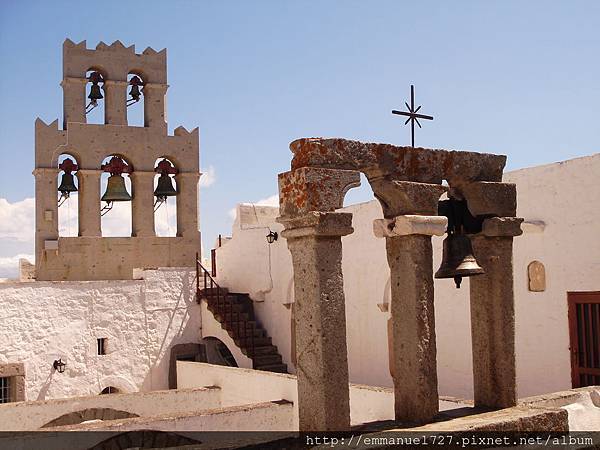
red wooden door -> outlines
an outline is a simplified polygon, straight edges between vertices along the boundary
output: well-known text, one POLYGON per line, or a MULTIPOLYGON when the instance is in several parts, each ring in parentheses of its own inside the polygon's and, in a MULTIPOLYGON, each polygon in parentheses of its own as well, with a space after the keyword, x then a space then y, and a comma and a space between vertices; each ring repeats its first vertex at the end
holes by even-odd
POLYGON ((574 388, 595 385, 600 385, 600 292, 568 292, 568 311, 570 338, 571 364, 572 385, 574 388))

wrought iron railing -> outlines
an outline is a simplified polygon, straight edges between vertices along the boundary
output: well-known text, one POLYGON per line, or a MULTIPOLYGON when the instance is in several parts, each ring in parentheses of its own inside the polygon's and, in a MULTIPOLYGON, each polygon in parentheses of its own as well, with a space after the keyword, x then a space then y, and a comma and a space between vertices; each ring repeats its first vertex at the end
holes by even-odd
POLYGON ((255 352, 254 331, 254 327, 252 323, 247 323, 247 320, 242 321, 242 311, 233 311, 234 302, 231 300, 227 302, 228 291, 220 287, 211 274, 202 264, 199 258, 199 254, 196 252, 196 299, 197 303, 201 303, 202 295, 200 284, 201 278, 203 281, 203 289, 206 297, 213 299, 212 306, 218 315, 222 317, 223 322, 227 324, 227 313, 229 315, 233 332, 234 314, 237 320, 237 336, 240 341, 240 347, 244 338, 248 355, 252 361, 255 352), (250 327, 250 335, 247 334, 250 327))

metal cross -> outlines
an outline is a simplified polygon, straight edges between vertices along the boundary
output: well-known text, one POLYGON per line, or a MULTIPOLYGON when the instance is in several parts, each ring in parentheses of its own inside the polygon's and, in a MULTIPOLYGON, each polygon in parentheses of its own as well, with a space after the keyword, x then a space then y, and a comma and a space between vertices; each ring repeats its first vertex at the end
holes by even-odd
POLYGON ((418 112, 422 106, 418 106, 415 110, 414 101, 414 87, 415 86, 411 85, 411 102, 410 106, 405 102, 408 112, 405 112, 396 110, 392 110, 393 114, 408 116, 408 118, 405 122, 405 126, 410 120, 411 124, 411 128, 412 146, 414 149, 414 123, 416 122, 420 129, 422 127, 418 120, 419 119, 433 120, 433 116, 418 114, 418 112))

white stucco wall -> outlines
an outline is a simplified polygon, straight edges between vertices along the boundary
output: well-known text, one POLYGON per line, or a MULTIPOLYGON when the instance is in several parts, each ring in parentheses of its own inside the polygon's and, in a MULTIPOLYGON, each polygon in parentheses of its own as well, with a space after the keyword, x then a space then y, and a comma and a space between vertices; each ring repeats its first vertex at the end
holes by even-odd
POLYGON ((168 377, 170 348, 177 343, 199 343, 201 321, 200 308, 195 301, 195 273, 193 269, 170 268, 144 271, 141 280, 117 281, 0 283, 0 363, 25 363, 26 400, 37 400, 98 394, 107 386, 116 387, 122 392, 146 391, 168 388, 168 377), (97 355, 97 338, 108 338, 107 355, 97 355), (52 361, 59 358, 67 363, 65 372, 61 374, 52 369, 52 361))
MULTIPOLYGON (((518 200, 518 215, 528 222, 544 221, 544 228, 524 224, 524 234, 514 240, 514 269, 516 310, 518 395, 522 397, 571 388, 567 308, 567 291, 600 291, 600 240, 598 236, 600 185, 597 175, 600 171, 600 153, 592 156, 507 173, 503 180, 517 184, 518 200), (546 267, 546 292, 528 292, 527 265, 534 260, 540 260, 546 267)), ((343 238, 343 265, 346 306, 349 369, 351 382, 383 386, 393 386, 388 370, 387 331, 389 313, 381 305, 389 301, 389 269, 386 258, 384 240, 375 238, 372 231, 372 220, 383 216, 377 201, 348 206, 342 210, 353 213, 354 233, 343 238)), ((293 300, 291 255, 283 238, 270 245, 266 241, 267 227, 279 232, 283 228, 273 221, 278 214, 277 208, 240 205, 230 240, 217 250, 218 282, 233 291, 249 293, 254 300, 257 316, 272 337, 290 370, 294 371, 291 361, 290 304, 293 300)), ((439 393, 472 399, 472 372, 468 278, 459 291, 450 280, 435 280, 439 393)), ((434 241, 434 269, 440 265, 442 238, 436 237, 434 241)))

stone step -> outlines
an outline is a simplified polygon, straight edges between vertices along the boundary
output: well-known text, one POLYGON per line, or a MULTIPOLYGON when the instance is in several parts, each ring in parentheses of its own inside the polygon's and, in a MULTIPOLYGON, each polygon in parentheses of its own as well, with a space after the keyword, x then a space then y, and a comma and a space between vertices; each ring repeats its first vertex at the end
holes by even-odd
POLYGON ((224 324, 221 324, 224 329, 234 332, 236 335, 240 333, 243 338, 247 334, 249 337, 252 330, 255 337, 266 337, 266 330, 259 328, 253 327, 247 322, 241 322, 241 326, 242 327, 238 326, 238 322, 228 322, 224 324), (244 330, 244 324, 247 327, 244 330))
POLYGON ((272 353, 274 354, 257 355, 252 358, 255 367, 260 367, 272 365, 278 365, 282 364, 282 356, 277 353, 272 353))
POLYGON ((255 369, 258 370, 274 372, 281 373, 287 373, 287 365, 285 364, 274 364, 272 365, 265 365, 258 367, 255 366, 255 369))
MULTIPOLYGON (((265 346, 255 346, 254 351, 252 355, 250 355, 251 357, 256 356, 272 354, 278 354, 278 350, 277 346, 272 345, 269 345, 265 346)), ((247 352, 244 353, 247 354, 247 352)))
MULTIPOLYGON (((259 347, 271 345, 272 341, 271 337, 258 337, 253 339, 253 343, 255 347, 259 347)), ((251 343, 250 339, 241 338, 233 338, 236 345, 241 348, 250 347, 251 343)))

